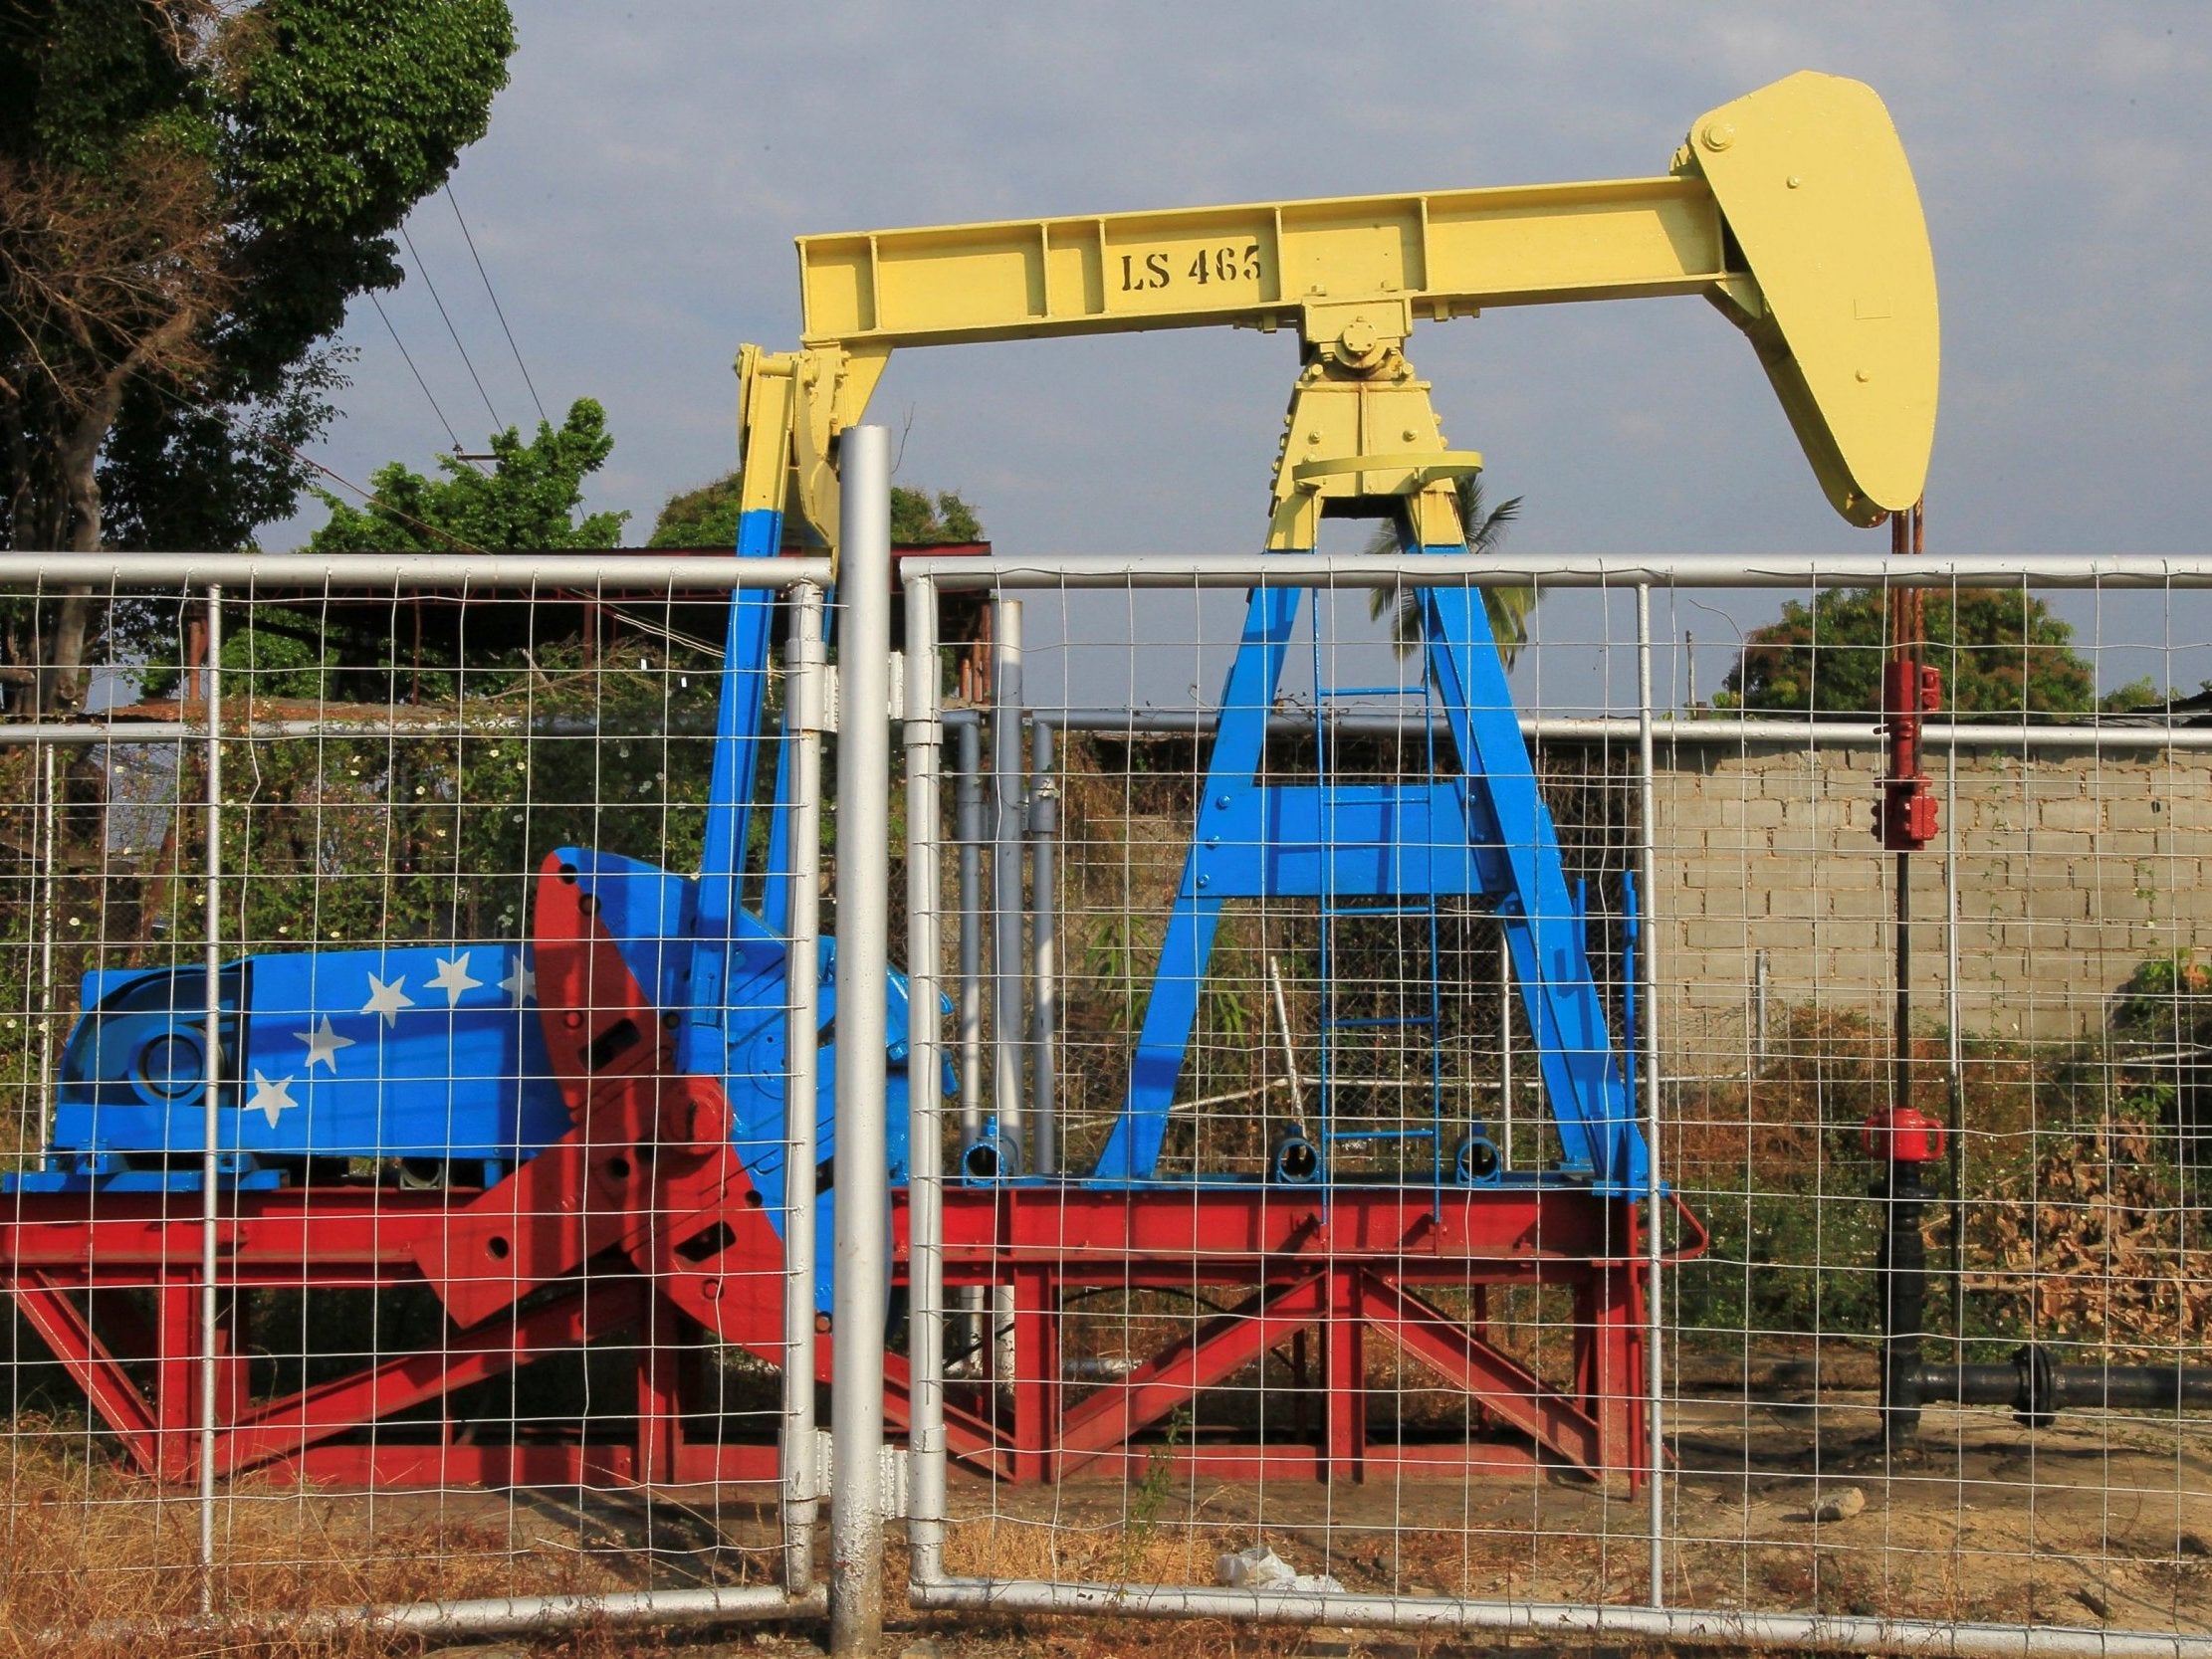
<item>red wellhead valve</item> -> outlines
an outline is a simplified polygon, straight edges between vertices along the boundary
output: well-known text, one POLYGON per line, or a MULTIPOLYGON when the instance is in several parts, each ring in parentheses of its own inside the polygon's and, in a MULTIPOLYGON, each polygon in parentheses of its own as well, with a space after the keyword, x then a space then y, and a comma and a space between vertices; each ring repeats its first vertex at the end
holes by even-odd
POLYGON ((1913 1108, 1880 1109, 1866 1119, 1863 1128, 1863 1144, 1867 1157, 1879 1163, 1925 1163, 1941 1160, 1945 1151, 1945 1130, 1940 1122, 1913 1108))

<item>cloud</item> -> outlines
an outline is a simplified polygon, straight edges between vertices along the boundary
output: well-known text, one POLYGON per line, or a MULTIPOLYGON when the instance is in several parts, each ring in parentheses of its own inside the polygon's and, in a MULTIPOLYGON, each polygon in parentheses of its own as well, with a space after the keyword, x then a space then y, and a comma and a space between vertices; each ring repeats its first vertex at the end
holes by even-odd
MULTIPOLYGON (((455 184, 536 383, 553 412, 586 392, 607 403, 618 450, 593 505, 630 508, 640 537, 664 496, 734 464, 731 359, 741 339, 787 345, 796 331, 794 234, 856 227, 1659 172, 1697 113, 1801 66, 1862 75, 1884 94, 1912 154, 1938 252, 1946 318, 1946 396, 1934 488, 1945 546, 2197 547, 2212 492, 2194 454, 2212 420, 2212 346, 2202 277, 2212 223, 2212 119, 2199 104, 2212 13, 2178 6, 2106 16, 2049 0, 2004 7, 1876 3, 1836 8, 1384 4, 1359 15, 1302 3, 768 7, 536 0, 519 10, 522 45, 487 137, 466 156, 455 184), (2075 488, 2030 494, 2022 478, 2057 456, 2075 488)), ((1412 345, 1456 441, 1487 451, 1505 489, 1529 496, 1522 549, 1804 548, 1860 544, 1825 507, 1749 351, 1705 307, 1681 301, 1501 314, 1419 331, 1412 345)), ((1007 548, 1215 548, 1256 541, 1279 413, 1297 362, 1290 339, 1189 332, 905 354, 893 361, 876 412, 897 425, 913 410, 902 481, 965 488, 1007 548)), ((373 313, 362 311, 346 333, 363 354, 327 456, 355 479, 395 456, 421 467, 446 437, 373 313)), ((444 202, 430 200, 410 229, 503 418, 535 414, 444 202)), ((489 419, 435 310, 416 281, 384 304, 464 441, 489 419)))

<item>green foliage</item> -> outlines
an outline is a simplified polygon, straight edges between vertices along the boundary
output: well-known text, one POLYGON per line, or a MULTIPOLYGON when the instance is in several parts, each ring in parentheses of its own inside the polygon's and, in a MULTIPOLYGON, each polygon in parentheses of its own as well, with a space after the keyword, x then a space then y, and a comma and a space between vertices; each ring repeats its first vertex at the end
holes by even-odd
MULTIPOLYGON (((2085 713, 2096 707, 2092 666, 2069 647, 2074 631, 2041 600, 2025 593, 1967 590, 1954 593, 1928 592, 1924 601, 1926 661, 1942 671, 1945 707, 1957 713, 2085 713)), ((1779 621, 1752 631, 1715 707, 1860 714, 1879 713, 1886 642, 1884 593, 1879 589, 1824 589, 1810 605, 1788 600, 1779 621)))
POLYGON ((292 509, 310 474, 292 452, 325 430, 341 363, 320 343, 341 325, 349 300, 402 280, 390 235, 417 201, 443 184, 462 148, 482 135, 516 42, 504 0, 19 0, 0 13, 0 268, 9 285, 0 330, 0 545, 67 547, 89 534, 114 547, 234 547, 292 509))
MULTIPOLYGON (((1455 492, 1469 552, 1494 552, 1502 546, 1509 526, 1518 519, 1523 500, 1519 495, 1488 508, 1479 474, 1459 479, 1455 492)), ((1539 596, 1533 587, 1486 587, 1483 592, 1485 614, 1505 668, 1510 669, 1527 637, 1527 623, 1539 596)), ((1388 611, 1392 618, 1394 643, 1402 657, 1417 648, 1422 638, 1422 612, 1413 588, 1376 588, 1370 593, 1370 613, 1379 618, 1388 611)), ((1365 550, 1370 556, 1394 553, 1401 547, 1397 526, 1385 522, 1371 536, 1365 550)))
POLYGON ((2099 711, 2108 713, 2126 713, 2146 708, 2166 702, 2148 677, 2142 677, 2103 695, 2099 701, 2099 711))
POLYGON ((488 473, 447 456, 439 459, 444 478, 433 481, 394 461, 372 474, 373 502, 356 509, 324 490, 316 493, 330 510, 330 520, 310 537, 308 552, 322 554, 379 550, 436 552, 460 549, 490 551, 547 548, 605 548, 617 543, 627 513, 578 514, 583 502, 583 481, 602 466, 613 448, 600 404, 587 398, 575 401, 558 431, 543 420, 527 445, 514 427, 492 438, 493 469, 488 473))
POLYGON ((1124 1580, 1135 1576, 1156 1534, 1166 1505, 1175 1492, 1175 1460, 1194 1420, 1188 1404, 1175 1406, 1166 1420, 1163 1446, 1147 1455, 1144 1472, 1131 1489, 1122 1532, 1119 1574, 1124 1580))
MULTIPOLYGON (((599 404, 579 398, 557 431, 544 421, 527 444, 515 428, 492 438, 492 471, 441 457, 442 478, 428 478, 395 461, 375 472, 376 500, 361 509, 319 491, 332 516, 307 543, 310 553, 489 551, 606 547, 617 542, 626 513, 582 514, 584 481, 604 464, 613 447, 599 404)), ((411 652, 403 664, 386 615, 359 621, 359 613, 312 613, 267 604, 253 607, 225 637, 222 661, 233 685, 255 698, 420 702, 453 696, 457 688, 451 654, 411 652)), ((173 696, 179 680, 173 619, 147 609, 131 625, 147 642, 138 686, 145 697, 173 696)), ((529 666, 518 653, 509 658, 471 658, 471 695, 488 696, 508 688, 529 666)))
POLYGON ((735 547, 742 503, 741 476, 734 471, 696 489, 672 496, 663 507, 645 545, 651 548, 735 547))
POLYGON ((269 233, 327 231, 351 239, 365 226, 394 226, 413 203, 443 183, 463 146, 482 135, 488 121, 489 94, 505 84, 505 62, 515 48, 513 24, 503 0, 262 0, 241 43, 238 87, 225 111, 238 196, 269 233))
POLYGON ((984 530, 975 513, 956 492, 940 492, 933 499, 928 492, 893 486, 891 509, 891 540, 899 546, 927 546, 971 543, 985 540, 984 530))
MULTIPOLYGON (((437 654, 401 666, 386 618, 347 627, 341 617, 261 604, 225 636, 224 665, 257 696, 432 704, 418 736, 242 742, 224 766, 240 809, 225 816, 225 868, 252 873, 241 886, 243 935, 261 948, 392 938, 503 938, 525 933, 539 861, 554 846, 581 845, 627 854, 675 870, 698 867, 712 740, 666 733, 711 731, 718 680, 705 660, 655 642, 626 641, 617 660, 587 655, 583 638, 536 636, 533 651, 472 652, 466 665, 437 654)), ((557 430, 544 422, 528 443, 513 429, 494 438, 491 472, 445 458, 435 479, 394 462, 375 473, 378 501, 358 509, 325 496, 332 518, 309 541, 312 552, 610 546, 627 516, 582 513, 584 484, 613 448, 599 404, 580 399, 557 430)), ((173 940, 189 936, 198 923, 182 891, 172 896, 163 929, 173 940)))
POLYGON ((157 130, 166 118, 189 112, 192 76, 149 21, 143 0, 71 0, 67 4, 13 5, 0 20, 0 153, 16 156, 39 154, 94 175, 110 171, 126 143, 157 130))
POLYGON ((2190 1027, 2212 1004, 2212 970, 2198 960, 2192 950, 2182 949, 2142 960, 2123 984, 2113 1008, 2111 1024, 2115 1035, 2128 1039, 2165 1043, 2183 1040, 2190 1027))
MULTIPOLYGON (((2104 694, 2099 701, 2098 708, 2101 713, 2122 714, 2144 711, 2162 712, 2170 705, 2184 702, 2184 694, 2170 687, 2161 691, 2150 678, 2145 676, 2104 694)), ((2201 682, 2198 698, 2212 693, 2212 681, 2201 682)))
MULTIPOLYGON (((736 544, 741 505, 741 476, 734 471, 698 488, 671 497, 661 510, 646 545, 652 547, 728 547, 736 544)), ((975 511, 955 492, 936 493, 893 486, 890 538, 899 547, 963 544, 982 541, 986 536, 975 511)))
MULTIPOLYGON (((636 652, 625 651, 623 667, 582 672, 572 653, 553 655, 546 680, 507 696, 476 700, 415 737, 239 742, 226 755, 225 868, 251 876, 236 885, 240 912, 227 923, 249 947, 273 948, 395 939, 499 939, 527 935, 539 863, 555 846, 580 845, 621 853, 678 870, 697 869, 712 748, 709 738, 661 736, 654 727, 711 727, 714 680, 666 674, 664 662, 635 673, 636 652), (557 734, 564 721, 594 728, 573 736, 557 734)), ((172 941, 198 937, 197 896, 181 883, 170 891, 162 930, 172 941)))

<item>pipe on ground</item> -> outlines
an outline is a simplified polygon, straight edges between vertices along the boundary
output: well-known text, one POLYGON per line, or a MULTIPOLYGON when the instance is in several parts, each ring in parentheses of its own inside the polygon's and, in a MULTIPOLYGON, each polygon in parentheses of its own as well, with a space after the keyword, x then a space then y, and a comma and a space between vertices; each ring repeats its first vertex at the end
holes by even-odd
POLYGON ((2019 1349, 2008 1364, 1919 1365, 1909 1378, 1918 1402, 2010 1406, 2027 1426, 2048 1427, 2065 1408, 2169 1413, 2191 1410, 2212 1410, 2212 1366, 2060 1364, 2049 1349, 2032 1344, 2019 1349))

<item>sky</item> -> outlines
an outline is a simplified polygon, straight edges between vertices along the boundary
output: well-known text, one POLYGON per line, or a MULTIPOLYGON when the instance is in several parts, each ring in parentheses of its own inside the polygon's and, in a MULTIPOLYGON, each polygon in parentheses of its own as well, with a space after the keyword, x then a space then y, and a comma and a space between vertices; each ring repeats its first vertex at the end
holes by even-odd
MULTIPOLYGON (((639 542, 666 497, 733 468, 735 347, 795 344, 797 233, 1296 197, 1659 174, 1701 112, 1801 68, 1865 79, 1884 98, 1912 161, 1934 246, 1943 316, 1943 387, 1926 517, 1933 551, 2197 552, 2212 503, 2212 339, 2205 273, 2212 250, 2212 8, 2197 4, 889 4, 796 7, 688 0, 514 0, 520 44, 486 137, 464 153, 452 186, 537 394, 555 418, 578 395, 602 401, 617 445, 590 505, 628 510, 639 542)), ((1409 347, 1456 446, 1485 452, 1491 496, 1523 496, 1518 553, 1879 551, 1886 532, 1852 530, 1825 504, 1746 342, 1701 299, 1518 309, 1417 329, 1409 347)), ((1003 553, 1221 552, 1255 546, 1296 346, 1288 335, 1193 330, 897 354, 870 411, 894 430, 901 484, 962 492, 1003 553)), ((348 315, 351 384, 317 458, 355 484, 392 458, 427 469, 435 453, 538 414, 445 196, 415 209, 408 282, 381 302, 442 418, 366 301, 348 315)), ((2193 690, 2211 619, 2068 601, 2109 683, 2151 671, 2193 690), (2188 648, 2163 656, 2118 647, 2171 639, 2188 648)), ((1724 637, 1764 616, 1727 603, 1700 633, 1700 691, 1728 667, 1724 637)), ((313 506, 262 543, 292 546, 322 519, 313 506)))

